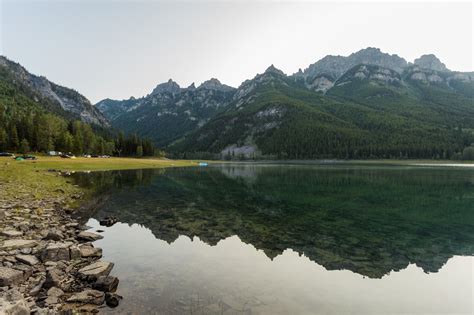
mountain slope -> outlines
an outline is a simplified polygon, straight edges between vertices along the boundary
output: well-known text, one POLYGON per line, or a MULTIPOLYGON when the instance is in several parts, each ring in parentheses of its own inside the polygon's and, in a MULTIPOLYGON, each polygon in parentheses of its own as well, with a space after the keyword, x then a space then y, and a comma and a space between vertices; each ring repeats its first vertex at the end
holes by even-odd
POLYGON ((329 157, 346 158, 393 157, 447 157, 469 145, 473 139, 472 134, 466 131, 474 126, 474 108, 470 99, 457 93, 446 85, 435 85, 419 86, 417 82, 405 81, 401 76, 410 76, 411 72, 400 74, 394 70, 372 65, 358 65, 346 72, 328 92, 326 96, 308 90, 305 86, 271 67, 263 74, 243 84, 235 93, 236 97, 225 112, 219 114, 201 128, 170 148, 178 152, 186 151, 188 156, 200 152, 211 152, 224 157, 241 156, 245 157, 262 156, 284 158, 325 158, 329 157))
POLYGON ((167 145, 180 138, 189 132, 195 130, 204 124, 228 103, 232 98, 235 89, 222 84, 216 79, 210 79, 195 89, 194 84, 187 88, 180 88, 178 84, 172 80, 158 85, 151 94, 143 98, 120 101, 104 100, 95 105, 111 120, 113 127, 123 130, 127 133, 134 133, 151 139, 159 146, 167 145))
POLYGON ((65 117, 81 119, 82 121, 104 127, 108 127, 108 122, 101 112, 94 107, 83 95, 72 89, 66 88, 49 81, 44 77, 31 74, 19 64, 9 60, 5 56, 0 56, 0 79, 14 84, 16 88, 28 94, 28 96, 37 101, 48 110, 65 117))
POLYGON ((75 91, 50 82, 43 77, 38 77, 30 74, 23 67, 0 56, 0 152, 9 151, 22 153, 55 151, 70 152, 77 154, 86 154, 134 156, 147 156, 156 154, 154 148, 150 141, 133 136, 125 137, 121 134, 116 135, 107 127, 108 123, 102 115, 90 103, 86 98, 75 91))

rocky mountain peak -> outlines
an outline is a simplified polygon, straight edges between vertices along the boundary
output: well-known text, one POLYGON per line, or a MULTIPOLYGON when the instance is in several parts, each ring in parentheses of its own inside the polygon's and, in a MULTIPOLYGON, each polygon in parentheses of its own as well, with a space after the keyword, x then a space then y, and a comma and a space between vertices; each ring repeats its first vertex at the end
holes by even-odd
POLYGON ((231 87, 221 83, 218 79, 214 78, 212 78, 202 83, 198 88, 199 89, 204 89, 222 91, 230 91, 234 89, 234 88, 231 87))
POLYGON ((401 73, 408 64, 406 60, 402 58, 395 54, 390 54, 382 52, 379 48, 372 47, 368 47, 350 55, 348 58, 352 57, 353 61, 357 64, 371 64, 391 69, 401 73))
POLYGON ((271 65, 265 70, 264 74, 268 74, 272 73, 285 76, 284 72, 278 69, 272 64, 273 65, 271 65))
POLYGON ((395 54, 392 55, 382 52, 379 48, 369 47, 351 54, 347 57, 343 56, 338 56, 328 55, 311 65, 303 72, 304 76, 310 79, 310 80, 323 74, 334 79, 334 80, 338 78, 351 68, 359 64, 370 64, 392 69, 400 73, 408 66, 407 61, 395 54))
POLYGON ((440 61, 434 54, 426 54, 414 60, 414 64, 422 68, 429 69, 442 72, 450 71, 445 65, 445 64, 440 61))
POLYGON ((190 90, 191 90, 191 91, 196 89, 195 83, 194 82, 185 89, 190 90))
POLYGON ((179 85, 174 81, 171 79, 170 78, 167 82, 159 84, 155 88, 152 92, 151 95, 154 95, 166 92, 169 93, 174 94, 179 93, 181 89, 179 85))

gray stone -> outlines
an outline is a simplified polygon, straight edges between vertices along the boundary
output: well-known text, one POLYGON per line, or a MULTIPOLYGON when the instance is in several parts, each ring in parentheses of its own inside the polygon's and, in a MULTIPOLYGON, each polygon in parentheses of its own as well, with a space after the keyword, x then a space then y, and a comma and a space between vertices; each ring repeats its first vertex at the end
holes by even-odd
POLYGON ((42 278, 30 291, 29 293, 31 296, 35 296, 38 295, 42 288, 45 282, 45 279, 42 278))
POLYGON ((91 264, 79 270, 80 275, 89 279, 96 279, 101 276, 108 276, 113 267, 114 264, 109 262, 103 261, 98 261, 96 262, 91 264))
POLYGON ((45 301, 48 305, 60 303, 60 297, 64 295, 64 291, 56 287, 51 287, 47 292, 47 298, 45 301))
POLYGON ((23 281, 23 272, 10 268, 4 267, 0 267, 0 286, 8 286, 20 283, 23 281))
POLYGON ((81 231, 77 236, 78 239, 88 241, 95 241, 103 238, 104 237, 100 235, 95 233, 86 231, 81 231))
POLYGON ((39 263, 39 261, 35 256, 31 255, 16 255, 15 258, 19 261, 29 265, 33 266, 39 263))
POLYGON ((69 250, 70 250, 70 259, 72 260, 76 259, 80 259, 81 257, 81 253, 80 248, 76 245, 72 245, 74 246, 71 246, 69 250))
POLYGON ((56 287, 52 287, 47 291, 47 295, 49 296, 53 296, 60 297, 64 295, 64 291, 56 287))
POLYGON ((68 242, 67 242, 65 243, 53 243, 48 245, 43 252, 42 256, 42 260, 45 261, 51 261, 70 260, 70 256, 69 247, 73 244, 68 242))
POLYGON ((46 275, 46 279, 44 285, 45 288, 48 289, 52 287, 64 288, 63 287, 62 281, 65 276, 64 272, 61 270, 57 268, 53 268, 53 269, 47 271, 46 275))
POLYGON ((15 257, 11 256, 4 256, 3 259, 3 261, 7 261, 12 263, 16 263, 16 261, 17 261, 15 257))
POLYGON ((46 240, 50 240, 59 241, 65 238, 61 231, 57 230, 49 230, 45 238, 46 240))
POLYGON ((25 248, 29 248, 34 247, 38 245, 38 241, 33 240, 13 239, 12 240, 8 240, 4 241, 2 245, 0 246, 0 250, 11 250, 25 248))
POLYGON ((30 315, 31 312, 29 307, 25 300, 20 300, 12 303, 8 303, 8 305, 5 305, 3 314, 8 315, 30 315))
POLYGON ((49 261, 47 261, 43 264, 47 267, 55 267, 57 264, 57 262, 49 261))
POLYGON ((23 277, 24 279, 28 279, 31 276, 33 272, 33 268, 29 266, 22 264, 17 264, 13 266, 13 268, 19 271, 22 271, 23 273, 23 277))
POLYGON ((45 299, 45 303, 48 305, 51 305, 59 303, 59 297, 55 296, 49 296, 45 299))
POLYGON ((83 245, 79 247, 81 257, 87 258, 88 257, 102 257, 102 249, 100 248, 96 248, 91 245, 83 245))
POLYGON ((1 235, 8 237, 18 237, 23 235, 23 232, 15 230, 9 229, 8 229, 1 231, 0 234, 1 235))
POLYGON ((32 253, 32 248, 23 248, 19 251, 23 254, 28 255, 32 253))
POLYGON ((89 289, 88 289, 81 292, 74 294, 66 300, 69 302, 77 303, 90 304, 100 305, 103 304, 105 298, 105 294, 103 292, 95 290, 89 289))

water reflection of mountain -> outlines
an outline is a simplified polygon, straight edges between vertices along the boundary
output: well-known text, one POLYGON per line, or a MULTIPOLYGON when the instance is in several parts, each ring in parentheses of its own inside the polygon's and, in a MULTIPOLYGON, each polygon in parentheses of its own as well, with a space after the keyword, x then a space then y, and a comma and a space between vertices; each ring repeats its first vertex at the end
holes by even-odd
POLYGON ((393 270, 401 270, 413 262, 427 272, 436 272, 454 255, 474 255, 474 171, 387 168, 382 169, 287 167, 265 167, 249 170, 230 167, 216 168, 125 171, 98 173, 80 176, 79 182, 96 185, 101 193, 108 195, 108 200, 93 216, 98 219, 108 215, 115 215, 123 222, 140 224, 150 229, 157 238, 172 242, 180 235, 197 236, 211 246, 232 235, 238 235, 243 242, 251 244, 273 258, 289 247, 328 269, 347 269, 369 277, 378 278, 393 270))

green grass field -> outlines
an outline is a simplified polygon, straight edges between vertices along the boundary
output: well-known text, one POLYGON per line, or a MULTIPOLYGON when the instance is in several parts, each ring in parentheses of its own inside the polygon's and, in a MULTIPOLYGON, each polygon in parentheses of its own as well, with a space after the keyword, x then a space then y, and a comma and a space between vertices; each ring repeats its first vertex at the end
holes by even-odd
POLYGON ((11 158, 0 158, 0 163, 4 164, 9 162, 10 167, 17 169, 20 168, 41 170, 54 169, 65 171, 95 171, 112 170, 131 169, 154 168, 195 166, 199 163, 195 161, 185 160, 151 159, 123 158, 82 158, 66 159, 58 157, 45 157, 39 156, 37 160, 31 161, 32 160, 16 161, 11 158))

